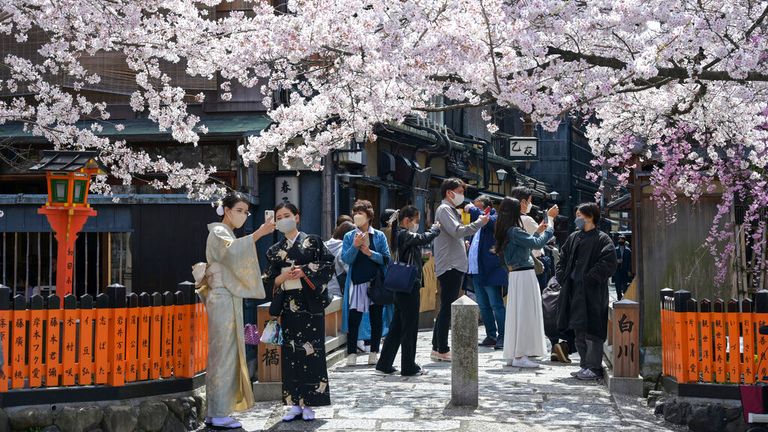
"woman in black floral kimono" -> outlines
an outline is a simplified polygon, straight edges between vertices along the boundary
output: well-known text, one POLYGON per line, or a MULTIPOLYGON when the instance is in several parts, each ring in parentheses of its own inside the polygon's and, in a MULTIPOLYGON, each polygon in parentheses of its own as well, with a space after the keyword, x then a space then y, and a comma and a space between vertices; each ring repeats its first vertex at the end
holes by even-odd
POLYGON ((300 417, 307 421, 314 420, 315 414, 311 407, 330 405, 330 397, 327 373, 325 346, 325 320, 324 311, 330 302, 327 290, 327 285, 334 273, 334 256, 328 251, 323 242, 318 236, 305 234, 297 229, 300 217, 299 210, 292 203, 282 203, 275 208, 276 228, 285 234, 285 238, 267 251, 268 267, 265 277, 265 287, 274 287, 273 301, 270 306, 270 315, 282 317, 283 338, 282 353, 283 402, 291 407, 282 420, 291 421, 300 417))

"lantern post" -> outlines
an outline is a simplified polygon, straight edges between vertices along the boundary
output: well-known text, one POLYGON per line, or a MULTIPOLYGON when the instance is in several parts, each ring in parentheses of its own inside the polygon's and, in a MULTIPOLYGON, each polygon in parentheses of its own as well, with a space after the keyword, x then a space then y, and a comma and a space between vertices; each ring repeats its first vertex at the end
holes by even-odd
POLYGON ((29 170, 34 171, 45 171, 48 194, 45 206, 38 209, 38 213, 46 216, 52 229, 56 235, 57 245, 56 294, 62 298, 73 291, 74 254, 75 242, 79 233, 89 217, 98 215, 88 202, 88 192, 92 175, 105 174, 96 158, 97 153, 92 151, 44 151, 41 161, 29 170))

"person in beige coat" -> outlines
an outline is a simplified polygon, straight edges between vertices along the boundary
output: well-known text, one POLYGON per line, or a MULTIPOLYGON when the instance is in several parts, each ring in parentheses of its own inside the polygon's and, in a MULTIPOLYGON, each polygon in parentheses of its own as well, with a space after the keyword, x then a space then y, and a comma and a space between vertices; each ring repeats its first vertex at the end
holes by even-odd
POLYGON ((244 195, 233 191, 218 204, 217 212, 222 218, 221 222, 208 224, 209 233, 206 245, 206 288, 199 291, 205 305, 208 316, 208 366, 206 378, 207 415, 206 423, 217 428, 240 428, 241 424, 229 416, 232 412, 246 410, 254 404, 254 397, 246 364, 242 299, 247 298, 264 299, 265 295, 255 244, 258 239, 273 232, 275 228, 274 221, 268 220, 251 235, 237 238, 232 230, 242 227, 249 215, 249 206, 244 195))

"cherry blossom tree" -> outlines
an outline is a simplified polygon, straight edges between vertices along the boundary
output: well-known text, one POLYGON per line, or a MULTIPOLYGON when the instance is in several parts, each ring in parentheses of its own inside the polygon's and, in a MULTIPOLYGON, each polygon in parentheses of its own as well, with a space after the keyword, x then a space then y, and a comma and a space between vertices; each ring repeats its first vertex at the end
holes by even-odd
MULTIPOLYGON (((765 244, 765 209, 768 205, 766 133, 768 90, 767 2, 752 0, 376 0, 288 0, 282 13, 265 1, 245 2, 248 9, 217 16, 212 11, 220 0, 5 0, 0 7, 0 32, 22 42, 31 29, 43 29, 51 40, 41 48, 42 63, 7 54, 0 63, 13 73, 0 89, 35 94, 0 101, 0 121, 24 121, 33 134, 43 136, 59 147, 98 149, 113 175, 129 183, 132 175, 158 171, 168 175, 157 187, 185 188, 201 198, 218 192, 208 181, 212 167, 184 167, 98 136, 98 124, 85 131, 74 124, 84 115, 109 120, 107 104, 83 96, 78 90, 100 79, 82 65, 81 56, 107 52, 120 52, 136 77, 137 90, 130 96, 132 109, 146 112, 161 130, 170 130, 177 141, 195 146, 205 129, 186 109, 190 96, 162 71, 163 62, 185 62, 188 75, 210 78, 221 75, 224 100, 233 82, 248 87, 258 86, 270 107, 274 90, 289 90, 289 103, 276 106, 267 113, 276 123, 238 148, 245 163, 253 163, 277 149, 287 163, 298 159, 318 170, 323 156, 357 137, 375 139, 374 124, 401 122, 409 115, 467 107, 514 107, 551 131, 569 114, 592 119, 587 129, 598 171, 608 169, 625 183, 636 165, 654 160, 652 179, 658 200, 672 208, 680 192, 694 200, 720 184, 724 195, 708 244, 723 265, 733 253, 729 212, 735 202, 747 203, 746 227, 759 257, 765 244), (49 79, 64 73, 73 83, 67 89, 49 79)), ((489 131, 497 130, 488 112, 489 131)))

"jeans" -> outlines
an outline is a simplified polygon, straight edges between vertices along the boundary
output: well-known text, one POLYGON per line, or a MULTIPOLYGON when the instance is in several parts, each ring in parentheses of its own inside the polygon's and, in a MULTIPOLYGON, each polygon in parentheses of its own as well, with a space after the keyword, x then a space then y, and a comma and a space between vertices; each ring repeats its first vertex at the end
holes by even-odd
MULTIPOLYGON (((380 343, 383 331, 383 305, 370 304, 369 315, 371 330, 371 352, 379 352, 380 343)), ((347 354, 356 354, 359 330, 360 324, 362 320, 363 314, 355 309, 349 309, 347 343, 347 354)))
POLYGON ((376 367, 380 370, 385 371, 391 370, 399 347, 402 346, 401 365, 401 375, 412 375, 418 372, 420 368, 415 361, 417 343, 420 299, 420 291, 418 286, 410 293, 402 293, 398 292, 394 294, 394 316, 389 328, 389 332, 383 344, 381 355, 376 367))
POLYGON ((435 322, 432 344, 433 350, 442 354, 450 351, 448 344, 448 335, 451 323, 451 304, 457 299, 463 283, 464 273, 457 270, 453 269, 444 273, 438 277, 440 288, 440 307, 435 322))
POLYGON ((604 341, 600 338, 593 336, 582 330, 576 330, 575 335, 575 344, 580 357, 580 367, 586 369, 590 369, 594 372, 598 373, 602 373, 602 367, 603 347, 604 341))
POLYGON ((474 276, 473 279, 475 287, 476 300, 484 324, 487 337, 499 340, 503 340, 504 334, 505 319, 506 311, 502 295, 502 288, 499 286, 481 286, 478 276, 474 276))

